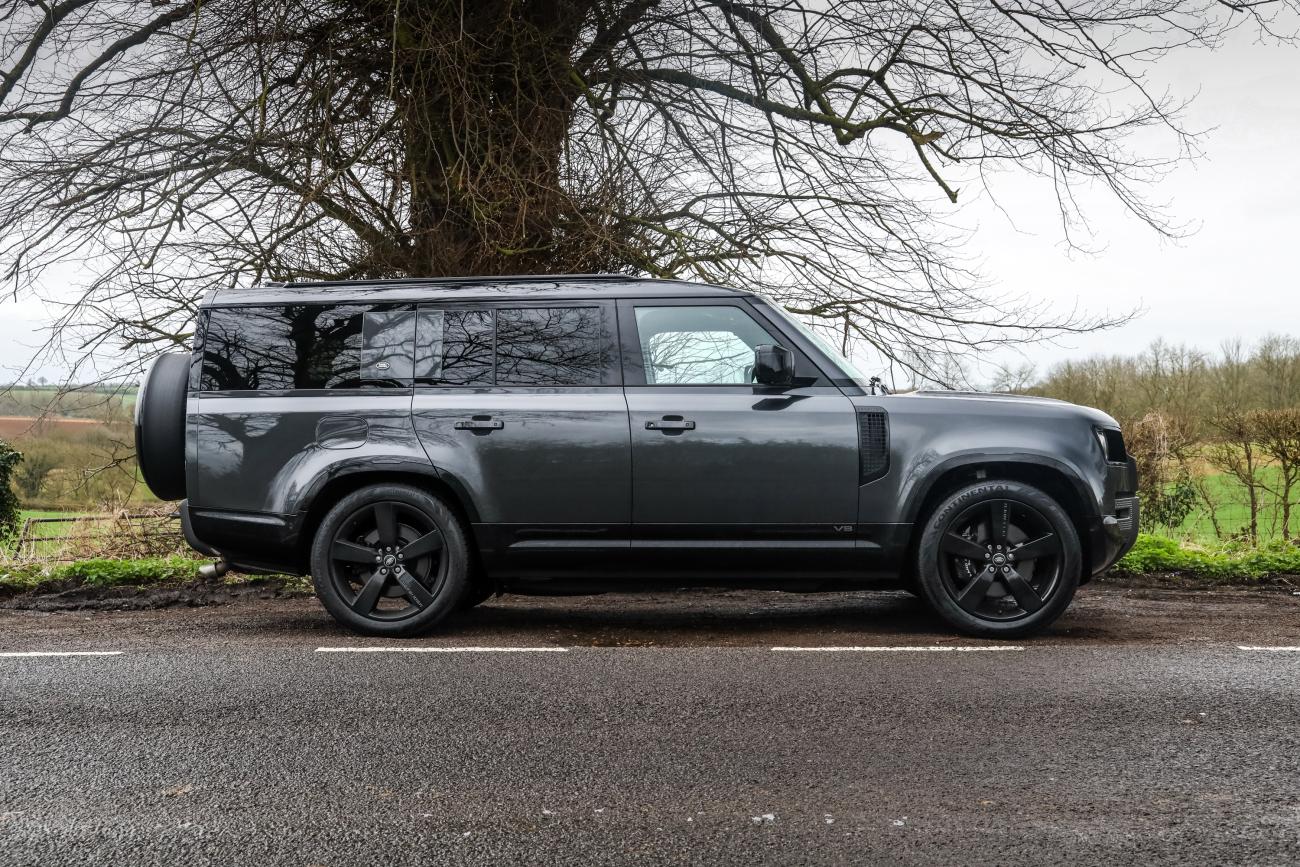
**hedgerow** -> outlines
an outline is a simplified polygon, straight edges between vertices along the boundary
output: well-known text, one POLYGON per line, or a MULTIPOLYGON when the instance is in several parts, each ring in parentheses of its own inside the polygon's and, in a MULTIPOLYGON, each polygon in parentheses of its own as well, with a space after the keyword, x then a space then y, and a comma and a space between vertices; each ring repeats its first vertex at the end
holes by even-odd
POLYGON ((1276 542, 1253 548, 1242 545, 1226 544, 1212 547, 1191 545, 1163 536, 1141 534, 1133 548, 1115 567, 1116 573, 1134 575, 1157 573, 1173 573, 1225 581, 1254 581, 1284 574, 1300 574, 1300 547, 1290 543, 1276 542))

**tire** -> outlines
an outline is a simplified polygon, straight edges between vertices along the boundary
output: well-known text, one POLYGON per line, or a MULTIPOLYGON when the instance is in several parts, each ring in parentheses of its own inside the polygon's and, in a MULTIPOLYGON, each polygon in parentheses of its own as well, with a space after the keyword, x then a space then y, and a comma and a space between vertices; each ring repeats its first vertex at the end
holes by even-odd
POLYGON ((311 567, 316 593, 327 611, 342 625, 360 634, 393 637, 422 635, 455 610, 466 591, 470 562, 466 532, 454 512, 439 498, 416 488, 398 484, 380 484, 363 488, 343 498, 327 513, 316 532, 311 549, 311 567))
POLYGON ((173 353, 159 356, 146 373, 137 394, 135 417, 135 442, 138 465, 146 485, 161 500, 177 500, 186 497, 185 472, 185 418, 190 355, 173 353))
POLYGON ((917 553, 917 579, 924 600, 944 621, 963 633, 982 637, 1015 638, 1037 634, 1052 624, 1069 606, 1081 578, 1082 560, 1078 535, 1066 511, 1047 494, 1029 485, 1009 480, 988 480, 964 487, 939 504, 926 520, 917 553))

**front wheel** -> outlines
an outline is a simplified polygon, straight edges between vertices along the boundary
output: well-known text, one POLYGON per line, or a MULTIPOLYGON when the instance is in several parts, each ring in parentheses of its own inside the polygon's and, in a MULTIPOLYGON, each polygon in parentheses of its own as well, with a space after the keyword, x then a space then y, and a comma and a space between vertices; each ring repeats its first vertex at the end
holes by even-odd
POLYGON ((1082 560, 1077 532, 1063 508, 1046 493, 1021 482, 992 480, 973 484, 952 494, 928 518, 918 547, 917 580, 925 600, 945 621, 964 633, 986 637, 1014 638, 1034 634, 1050 626, 1068 607, 1080 580, 1082 560))
POLYGON ((407 485, 383 484, 363 488, 343 498, 327 514, 316 532, 311 553, 312 576, 318 597, 331 615, 343 625, 362 634, 399 637, 422 634, 453 611, 464 594, 469 562, 466 535, 457 517, 439 498, 407 485))

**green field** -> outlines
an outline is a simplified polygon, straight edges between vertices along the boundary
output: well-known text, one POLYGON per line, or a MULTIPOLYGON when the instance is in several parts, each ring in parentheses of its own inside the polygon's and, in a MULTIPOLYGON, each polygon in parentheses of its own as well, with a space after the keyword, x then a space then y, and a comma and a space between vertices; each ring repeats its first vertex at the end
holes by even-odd
MULTIPOLYGON (((1213 521, 1209 505, 1200 501, 1180 526, 1171 530, 1147 525, 1146 530, 1170 535, 1183 540, 1206 544, 1220 540, 1216 534, 1214 525, 1216 520, 1225 538, 1243 533, 1249 522, 1249 500, 1246 488, 1235 478, 1221 473, 1204 477, 1204 486, 1214 504, 1213 521)), ((1277 496, 1267 491, 1261 491, 1258 521, 1259 538, 1262 543, 1281 540, 1281 512, 1277 496)), ((1265 467, 1260 470, 1261 481, 1273 487, 1280 477, 1276 467, 1265 467)), ((1293 506, 1292 523, 1292 536, 1300 535, 1300 506, 1293 506)), ((1299 489, 1292 496, 1300 496, 1299 489)))

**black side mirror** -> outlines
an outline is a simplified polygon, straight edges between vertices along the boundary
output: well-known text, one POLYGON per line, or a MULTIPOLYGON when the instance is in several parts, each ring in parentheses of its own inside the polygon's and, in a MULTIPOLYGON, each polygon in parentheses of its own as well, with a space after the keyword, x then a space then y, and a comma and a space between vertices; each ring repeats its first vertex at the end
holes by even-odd
POLYGON ((794 378, 794 357, 790 350, 778 345, 764 344, 755 347, 754 354, 753 377, 755 382, 763 385, 786 386, 793 384, 794 378))

